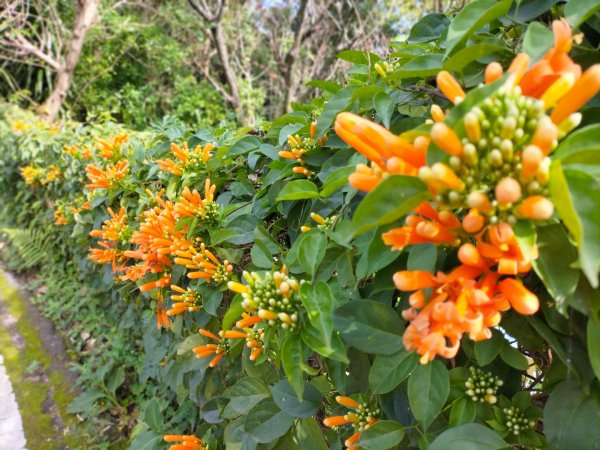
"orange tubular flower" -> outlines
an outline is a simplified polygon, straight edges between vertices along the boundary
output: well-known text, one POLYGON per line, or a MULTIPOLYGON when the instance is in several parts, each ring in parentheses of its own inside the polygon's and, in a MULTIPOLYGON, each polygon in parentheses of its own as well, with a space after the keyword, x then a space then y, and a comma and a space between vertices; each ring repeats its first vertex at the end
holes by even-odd
POLYGON ((125 210, 122 206, 117 214, 108 206, 107 210, 111 218, 105 221, 101 230, 93 230, 90 232, 90 236, 95 237, 99 237, 105 240, 114 241, 118 241, 123 238, 123 234, 126 228, 126 223, 127 219, 125 210))
POLYGON ((189 150, 187 142, 184 142, 182 147, 175 143, 171 143, 171 150, 176 160, 170 159, 160 159, 155 161, 159 164, 159 169, 163 171, 169 172, 180 177, 187 167, 192 167, 207 163, 211 157, 211 151, 215 148, 213 144, 207 144, 203 147, 199 145, 192 151, 189 150))
POLYGON ((177 315, 186 311, 188 312, 199 311, 203 306, 197 303, 200 301, 195 290, 189 288, 186 290, 176 285, 171 285, 171 290, 178 294, 170 296, 173 303, 171 309, 167 311, 167 316, 177 315))
POLYGON ((164 297, 163 299, 162 293, 159 293, 156 300, 157 318, 157 328, 160 330, 163 326, 167 329, 171 328, 171 324, 165 310, 164 297))
POLYGON ((205 279, 208 284, 212 280, 219 284, 224 283, 228 281, 233 270, 233 266, 226 259, 222 262, 210 251, 206 248, 204 243, 201 243, 200 252, 193 247, 190 247, 186 250, 177 250, 176 253, 175 263, 196 271, 188 273, 188 278, 193 279, 205 279))
POLYGON ((192 349, 197 358, 204 358, 211 355, 216 355, 209 364, 210 367, 215 367, 218 363, 229 351, 229 344, 225 339, 221 339, 220 337, 209 331, 201 328, 198 332, 203 336, 207 337, 216 341, 216 344, 212 343, 195 347, 192 349))
POLYGON ((207 450, 206 444, 200 439, 194 436, 188 435, 165 435, 163 439, 166 442, 182 442, 179 444, 170 445, 169 450, 207 450))
MULTIPOLYGON (((524 255, 517 241, 512 227, 505 223, 488 227, 486 231, 478 237, 477 244, 478 251, 482 257, 487 259, 492 266, 497 264, 497 270, 498 274, 514 275, 528 272, 532 268, 531 264, 532 260, 528 258, 524 255)), ((533 252, 532 259, 537 259, 537 248, 533 248, 533 252)))
POLYGON ((189 187, 185 187, 180 198, 174 206, 174 211, 180 218, 187 217, 199 217, 209 223, 213 223, 218 219, 219 207, 214 201, 214 194, 216 190, 216 186, 207 178, 204 185, 204 200, 196 190, 190 191, 189 187))
POLYGON ((457 81, 449 72, 445 71, 440 71, 437 76, 437 84, 439 88, 442 92, 451 102, 455 104, 461 101, 466 95, 464 91, 460 85, 457 81))
MULTIPOLYGON (((263 319, 257 316, 252 315, 244 312, 242 315, 242 319, 236 322, 236 328, 244 328, 251 327, 258 323, 260 323, 263 319)), ((235 292, 236 284, 242 286, 240 283, 230 282, 227 287, 235 292)))
POLYGON ((255 361, 262 353, 264 349, 264 329, 254 329, 246 326, 242 331, 234 330, 222 330, 219 334, 222 338, 231 339, 246 339, 246 346, 250 349, 250 360, 255 361))
POLYGON ((102 188, 107 189, 113 187, 115 182, 125 177, 128 173, 127 160, 121 160, 114 164, 110 164, 105 171, 91 164, 86 167, 86 173, 91 182, 85 186, 92 191, 97 188, 102 188))
POLYGON ((111 159, 115 156, 115 152, 118 151, 123 143, 127 142, 128 138, 127 132, 122 132, 113 137, 110 141, 103 139, 99 138, 96 144, 100 154, 100 156, 106 159, 111 159))
POLYGON ((335 402, 351 410, 347 414, 343 415, 327 417, 323 420, 323 424, 328 427, 336 427, 348 424, 352 425, 354 429, 354 433, 344 442, 347 449, 359 450, 356 444, 360 438, 361 433, 377 422, 377 418, 380 414, 379 408, 373 408, 367 403, 360 403, 349 397, 337 396, 335 402))
POLYGON ((457 245, 460 241, 458 240, 457 233, 461 227, 461 223, 454 215, 447 211, 439 212, 428 202, 423 202, 413 211, 417 214, 407 216, 405 222, 405 226, 392 229, 382 235, 382 238, 385 244, 392 246, 392 250, 401 250, 408 245, 423 243, 432 243, 442 245, 457 245))

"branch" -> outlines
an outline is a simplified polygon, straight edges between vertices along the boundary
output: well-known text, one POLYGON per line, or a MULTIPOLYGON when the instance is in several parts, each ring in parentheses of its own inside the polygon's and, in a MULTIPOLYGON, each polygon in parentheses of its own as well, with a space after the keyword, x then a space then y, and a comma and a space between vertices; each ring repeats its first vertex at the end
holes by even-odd
POLYGON ((211 11, 207 4, 202 0, 188 0, 188 2, 193 9, 197 12, 208 22, 219 22, 221 18, 224 4, 224 0, 216 0, 216 7, 215 11, 211 11))
POLYGON ((36 57, 40 60, 44 62, 49 66, 56 71, 57 71, 63 66, 51 56, 45 53, 41 50, 28 41, 25 37, 21 35, 17 35, 15 38, 1 41, 4 45, 11 46, 23 53, 27 55, 32 55, 36 57))

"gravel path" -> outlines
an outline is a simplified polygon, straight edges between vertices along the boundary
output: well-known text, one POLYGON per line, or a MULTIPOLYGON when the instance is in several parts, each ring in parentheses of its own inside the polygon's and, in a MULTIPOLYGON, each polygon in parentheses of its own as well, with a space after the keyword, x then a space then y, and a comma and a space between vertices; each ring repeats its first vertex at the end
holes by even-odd
POLYGON ((24 450, 26 443, 21 416, 18 407, 6 369, 4 365, 4 358, 0 354, 0 450, 24 450))

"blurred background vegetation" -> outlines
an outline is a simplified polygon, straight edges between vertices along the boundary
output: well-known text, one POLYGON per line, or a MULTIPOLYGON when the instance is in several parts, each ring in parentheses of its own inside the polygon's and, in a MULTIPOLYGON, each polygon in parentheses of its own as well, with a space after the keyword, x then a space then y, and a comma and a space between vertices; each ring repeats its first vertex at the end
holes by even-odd
MULTIPOLYGON (((62 115, 81 121, 112 119, 134 129, 144 129, 166 116, 171 116, 190 126, 224 126, 234 123, 252 125, 274 118, 290 109, 291 102, 309 100, 315 89, 306 85, 306 81, 314 79, 338 80, 343 61, 336 58, 337 53, 348 48, 385 52, 390 41, 403 35, 417 19, 432 11, 448 11, 462 7, 465 1, 439 0, 168 0, 101 0, 85 41, 61 110, 62 115)), ((52 62, 65 60, 70 39, 74 36, 78 11, 87 0, 4 0, 0 15, 0 95, 30 108, 45 102, 55 86, 57 77, 52 62)))

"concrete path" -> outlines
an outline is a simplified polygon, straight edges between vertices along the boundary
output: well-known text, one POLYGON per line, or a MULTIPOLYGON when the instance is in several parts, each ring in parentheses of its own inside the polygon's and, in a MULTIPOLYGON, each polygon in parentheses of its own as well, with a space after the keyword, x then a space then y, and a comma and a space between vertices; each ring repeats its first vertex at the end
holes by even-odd
POLYGON ((24 435, 22 419, 18 407, 6 369, 4 365, 4 358, 0 354, 0 450, 25 450, 26 441, 24 435))

